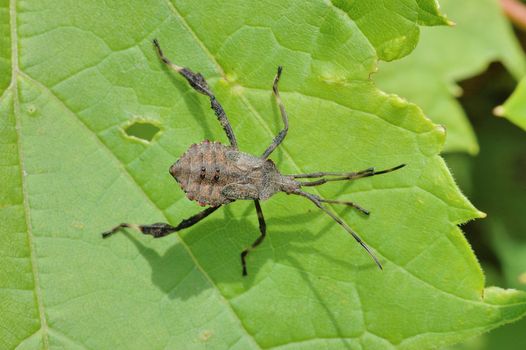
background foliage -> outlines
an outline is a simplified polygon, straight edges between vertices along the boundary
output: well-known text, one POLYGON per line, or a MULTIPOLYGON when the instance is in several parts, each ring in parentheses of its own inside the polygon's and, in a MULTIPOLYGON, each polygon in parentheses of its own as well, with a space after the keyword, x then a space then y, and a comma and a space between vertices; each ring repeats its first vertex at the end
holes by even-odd
MULTIPOLYGON (((76 2, 1 0, 0 49, 0 174, 3 185, 0 189, 0 313, 0 348, 49 348, 311 348, 420 349, 455 343, 519 318, 526 314, 526 293, 485 286, 482 270, 458 225, 482 216, 459 191, 439 153, 446 141, 446 150, 476 153, 479 146, 459 104, 449 96, 455 81, 480 73, 489 62, 500 59, 517 80, 524 72, 524 57, 495 1, 477 7, 474 2, 443 1, 445 16, 439 12, 434 1, 232 1, 220 5, 212 1, 76 2), (357 170, 374 165, 381 168, 407 163, 403 171, 350 184, 321 187, 318 194, 330 198, 351 198, 373 212, 369 219, 345 208, 332 207, 372 246, 386 267, 381 273, 353 240, 303 199, 280 195, 262 205, 268 222, 269 239, 249 258, 249 278, 240 277, 239 252, 257 237, 257 219, 250 203, 235 203, 182 235, 156 240, 129 231, 104 242, 99 233, 122 221, 145 223, 163 221, 175 223, 200 209, 185 198, 165 170, 191 144, 205 138, 226 141, 205 100, 162 66, 151 47, 151 38, 158 37, 170 58, 205 75, 229 114, 243 151, 260 154, 279 129, 279 117, 270 88, 277 64, 285 65, 281 89, 291 120, 289 137, 273 157, 285 173, 321 170, 357 170), (398 97, 378 90, 370 77, 383 88, 422 104, 423 110, 398 97), (483 31, 492 34, 488 40, 472 40, 483 31), (447 139, 443 128, 425 118, 424 113, 448 128, 447 139), (481 26, 474 18, 482 17, 493 26, 481 26), (419 27, 450 24, 450 17, 458 27, 419 27), (440 42, 457 48, 447 51, 440 42)), ((475 162, 461 155, 450 159, 461 185, 493 219, 481 230, 500 266, 485 262, 492 284, 522 289, 515 277, 521 274, 521 232, 509 211, 496 206, 485 178, 479 175, 489 164, 511 180, 499 192, 511 208, 519 209, 521 177, 512 179, 516 153, 502 166, 499 152, 486 154, 482 140, 493 140, 493 126, 481 126, 481 155, 475 162)), ((488 113, 480 99, 485 93, 477 85, 465 98, 467 115, 488 113)), ((504 129, 504 151, 520 150, 522 131, 513 128, 514 139, 504 129)), ((520 89, 500 112, 517 121, 520 89)), ((478 341, 491 345, 491 336, 478 341)), ((514 84, 503 78, 503 88, 514 84)))

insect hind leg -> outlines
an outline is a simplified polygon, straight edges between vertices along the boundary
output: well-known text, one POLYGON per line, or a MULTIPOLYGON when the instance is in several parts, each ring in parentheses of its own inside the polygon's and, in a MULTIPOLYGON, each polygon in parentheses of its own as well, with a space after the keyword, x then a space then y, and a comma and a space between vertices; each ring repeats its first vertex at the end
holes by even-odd
POLYGON ((194 225, 211 214, 221 206, 215 207, 210 207, 198 213, 187 219, 182 220, 177 226, 173 226, 169 224, 165 223, 157 223, 149 225, 142 225, 126 223, 123 223, 106 232, 102 233, 102 238, 107 238, 124 228, 131 228, 140 232, 144 234, 153 236, 154 238, 158 238, 163 237, 171 233, 190 227, 194 225))
POLYGON ((102 233, 102 238, 107 238, 124 228, 130 228, 138 231, 144 234, 151 235, 156 238, 163 237, 177 230, 176 227, 170 225, 166 223, 157 223, 150 225, 142 225, 126 223, 123 223, 110 230, 102 233))
POLYGON ((383 268, 379 260, 373 252, 369 247, 360 237, 357 233, 353 230, 344 222, 337 216, 332 212, 322 205, 322 203, 318 197, 309 193, 299 190, 292 193, 294 194, 302 196, 308 199, 316 205, 316 206, 327 214, 355 239, 370 256, 379 268, 382 270, 383 268))

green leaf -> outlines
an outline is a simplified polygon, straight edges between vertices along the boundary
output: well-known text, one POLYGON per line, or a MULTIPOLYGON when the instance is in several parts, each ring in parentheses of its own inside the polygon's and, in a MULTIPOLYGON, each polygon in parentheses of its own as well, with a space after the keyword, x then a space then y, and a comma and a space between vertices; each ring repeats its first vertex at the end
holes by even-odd
POLYGON ((462 92, 456 82, 476 75, 484 71, 490 62, 501 61, 517 80, 526 74, 526 61, 510 25, 501 10, 498 0, 442 0, 441 4, 444 11, 457 24, 452 27, 423 28, 420 43, 411 55, 399 61, 381 64, 379 72, 373 76, 380 88, 390 92, 396 93, 421 106, 426 114, 434 121, 445 126, 447 130, 447 138, 444 150, 448 152, 467 152, 471 154, 478 154, 479 147, 473 130, 462 108, 456 99, 462 92))
POLYGON ((0 91, 4 92, 10 83, 11 75, 11 70, 10 72, 11 64, 10 60, 11 54, 11 47, 10 36, 8 35, 10 30, 9 25, 9 7, 7 1, 0 1, 0 31, 3 35, 0 36, 0 72, 3 72, 0 76, 0 91))
POLYGON ((354 22, 370 41, 375 48, 380 59, 387 61, 399 59, 409 54, 416 46, 419 38, 420 30, 419 25, 438 25, 451 24, 448 19, 438 11, 438 3, 433 1, 414 1, 410 0, 392 1, 375 0, 363 1, 331 0, 334 5, 344 11, 354 22))
MULTIPOLYGON (((482 216, 460 193, 439 154, 444 142, 444 130, 425 118, 418 107, 378 90, 369 79, 378 58, 373 43, 394 35, 364 31, 340 9, 324 2, 283 1, 267 2, 230 1, 220 4, 210 1, 86 2, 29 1, 9 3, 10 23, 1 34, 13 48, 4 72, 12 78, 0 101, 1 178, 0 197, 1 243, 0 296, 0 348, 151 348, 312 348, 419 349, 456 342, 522 317, 526 312, 526 294, 484 287, 483 273, 457 224, 482 216), (156 56, 150 39, 158 38, 170 59, 204 74, 228 113, 242 150, 259 155, 282 126, 270 89, 277 65, 285 66, 280 88, 290 119, 290 133, 272 157, 284 173, 324 170, 360 170, 374 165, 381 169, 407 162, 407 167, 391 174, 363 179, 354 183, 328 184, 312 191, 328 198, 352 199, 372 211, 370 218, 344 208, 330 206, 372 246, 384 265, 383 273, 344 231, 304 199, 280 194, 263 204, 269 236, 248 258, 249 277, 243 279, 238 254, 258 236, 257 219, 251 202, 236 202, 186 232, 157 240, 130 231, 102 241, 100 233, 121 222, 151 223, 165 220, 175 224, 201 209, 186 199, 166 170, 191 144, 205 138, 226 141, 205 97, 192 91, 182 79, 166 69, 156 56), (159 129, 150 142, 125 132, 134 123, 150 124, 159 129)), ((395 15, 383 10, 375 20, 386 23, 395 15)), ((433 1, 417 1, 423 9, 431 8, 433 1)))
POLYGON ((503 106, 498 106, 494 111, 497 116, 505 117, 515 124, 520 127, 524 130, 526 130, 526 79, 522 79, 517 88, 503 106))
MULTIPOLYGON (((506 285, 515 288, 522 290, 526 290, 526 243, 524 231, 514 232, 517 235, 521 236, 522 240, 511 238, 511 235, 506 231, 504 223, 497 220, 491 223, 493 228, 491 233, 492 245, 495 249, 504 276, 506 280, 506 285)), ((487 345, 484 349, 497 349, 501 347, 511 350, 520 350, 526 348, 526 338, 524 335, 524 328, 526 325, 526 319, 523 318, 518 322, 491 332, 487 337, 486 341, 487 345)))
MULTIPOLYGON (((504 287, 526 290, 526 221, 523 205, 526 194, 526 183, 523 175, 526 171, 526 139, 523 131, 510 124, 491 116, 491 107, 480 101, 491 101, 491 96, 498 95, 499 84, 481 84, 487 87, 477 94, 472 93, 463 102, 470 114, 479 111, 484 117, 477 120, 476 131, 480 141, 481 151, 477 157, 471 157, 465 154, 448 154, 446 160, 462 189, 469 188, 474 202, 488 214, 488 218, 471 225, 468 235, 482 253, 481 257, 488 283, 504 287)), ((468 342, 462 347, 455 347, 450 349, 469 349, 478 350, 503 349, 517 350, 525 348, 526 340, 524 329, 526 318, 518 322, 495 330, 468 342)))
POLYGON ((526 181, 524 175, 526 171, 526 141, 523 131, 509 124, 494 118, 488 118, 477 126, 483 148, 479 157, 474 158, 473 175, 472 173, 473 183, 474 200, 489 213, 488 218, 479 224, 480 230, 487 238, 499 262, 499 267, 502 272, 505 282, 502 286, 526 290, 526 218, 524 214, 524 199, 526 195, 526 181))
POLYGON ((503 272, 508 285, 514 288, 526 290, 526 242, 511 238, 509 233, 506 230, 503 223, 493 223, 494 228, 492 237, 494 246, 502 266, 503 272))

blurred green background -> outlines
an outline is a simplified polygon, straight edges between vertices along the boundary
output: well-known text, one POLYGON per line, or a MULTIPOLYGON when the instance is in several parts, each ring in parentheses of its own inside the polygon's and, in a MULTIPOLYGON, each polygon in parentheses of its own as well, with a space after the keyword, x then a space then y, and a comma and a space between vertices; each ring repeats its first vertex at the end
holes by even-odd
MULTIPOLYGON (((463 229, 486 273, 487 285, 526 290, 526 133, 505 119, 493 116, 493 109, 504 102, 516 87, 516 82, 506 71, 502 65, 494 63, 481 75, 460 83, 464 91, 463 96, 459 99, 475 130, 480 148, 480 153, 475 156, 459 153, 451 153, 444 156, 458 184, 475 206, 488 214, 487 218, 465 224, 463 229)), ((453 348, 458 349, 508 349, 513 350, 526 349, 526 318, 518 322, 503 327, 453 348)), ((516 31, 522 42, 526 40, 525 32, 516 31)))
MULTIPOLYGON (((375 79, 381 89, 398 94, 419 105, 432 120, 446 126, 448 137, 442 154, 459 186, 476 207, 487 214, 487 218, 467 223, 462 227, 486 274, 486 285, 526 290, 526 85, 525 81, 526 7, 515 0, 439 0, 442 10, 457 26, 423 28, 417 48, 407 57, 391 63, 382 63, 375 79), (516 88, 522 79, 521 89, 516 88)), ((482 350, 505 349, 513 350, 526 349, 526 318, 448 349, 482 350)))

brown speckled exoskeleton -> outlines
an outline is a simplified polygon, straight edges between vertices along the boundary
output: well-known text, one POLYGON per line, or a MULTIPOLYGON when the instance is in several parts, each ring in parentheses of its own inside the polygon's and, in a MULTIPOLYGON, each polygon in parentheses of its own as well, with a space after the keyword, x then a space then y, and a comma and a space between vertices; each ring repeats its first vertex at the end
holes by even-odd
POLYGON ((260 157, 239 151, 236 139, 225 112, 202 75, 173 63, 164 56, 157 39, 153 43, 162 62, 185 78, 194 90, 209 97, 213 109, 230 142, 229 146, 216 142, 205 141, 191 146, 170 168, 170 173, 180 185, 189 199, 197 201, 200 205, 209 207, 175 226, 165 223, 156 223, 151 225, 121 224, 102 234, 103 238, 107 238, 122 228, 133 228, 143 233, 158 238, 194 225, 215 211, 221 206, 240 200, 253 200, 258 216, 260 235, 250 246, 241 253, 242 272, 243 276, 247 275, 246 256, 265 239, 266 226, 260 202, 269 198, 277 192, 299 195, 307 198, 344 228, 367 251, 381 270, 382 266, 370 249, 352 229, 321 203, 330 203, 348 205, 369 216, 369 211, 352 202, 323 199, 313 194, 301 190, 305 186, 318 186, 330 181, 352 180, 387 173, 402 168, 404 164, 386 170, 376 171, 372 168, 356 172, 324 172, 290 175, 282 175, 268 157, 284 139, 288 130, 288 118, 278 90, 278 84, 283 67, 279 67, 273 83, 273 92, 279 107, 284 126, 260 157), (302 182, 296 179, 316 179, 302 182))

